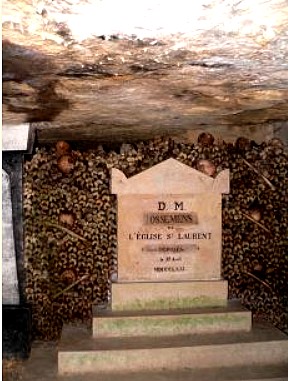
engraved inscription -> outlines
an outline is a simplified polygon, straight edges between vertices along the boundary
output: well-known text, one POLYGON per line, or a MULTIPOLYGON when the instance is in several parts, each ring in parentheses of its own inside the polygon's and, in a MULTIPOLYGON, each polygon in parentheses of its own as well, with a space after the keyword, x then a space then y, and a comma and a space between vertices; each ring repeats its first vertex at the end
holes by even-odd
POLYGON ((177 211, 178 210, 184 210, 184 206, 183 201, 177 202, 178 201, 173 201, 175 202, 169 204, 169 203, 162 201, 158 201, 158 211, 169 210, 173 209, 173 210, 177 211))
POLYGON ((184 245, 147 245, 142 248, 143 253, 144 252, 151 253, 178 253, 183 253, 192 252, 198 250, 199 250, 199 245, 195 244, 190 244, 192 245, 186 244, 182 244, 184 245))
POLYGON ((157 213, 150 213, 148 214, 147 214, 145 219, 147 223, 152 225, 163 224, 169 225, 174 224, 198 224, 198 217, 196 213, 180 213, 182 214, 176 213, 161 213, 163 214, 157 213))
POLYGON ((29 125, 28 123, 26 124, 16 125, 2 126, 2 151, 26 151, 27 149, 29 134, 29 125))
POLYGON ((176 267, 170 266, 166 267, 154 267, 154 271, 157 272, 183 272, 185 271, 185 267, 183 266, 176 267))
MULTIPOLYGON (((120 202, 126 199, 125 207, 133 211, 133 224, 129 217, 125 218, 125 229, 120 230, 121 235, 120 250, 123 243, 128 250, 125 255, 132 264, 134 273, 144 274, 142 278, 155 279, 203 279, 206 275, 203 265, 211 262, 211 272, 207 271, 208 276, 213 278, 213 274, 220 271, 220 261, 218 256, 216 266, 213 262, 214 251, 219 251, 219 229, 212 227, 215 223, 215 217, 210 218, 207 212, 207 218, 201 207, 200 200, 204 200, 211 212, 215 214, 210 196, 169 196, 158 199, 152 196, 143 196, 143 201, 140 205, 136 196, 131 197, 127 196, 119 200, 120 202), (129 246, 124 243, 129 241, 129 246)), ((120 263, 118 268, 121 276, 122 267, 120 263)), ((216 220, 221 221, 220 212, 216 220)), ((220 201, 217 206, 219 212, 220 210, 220 201)))

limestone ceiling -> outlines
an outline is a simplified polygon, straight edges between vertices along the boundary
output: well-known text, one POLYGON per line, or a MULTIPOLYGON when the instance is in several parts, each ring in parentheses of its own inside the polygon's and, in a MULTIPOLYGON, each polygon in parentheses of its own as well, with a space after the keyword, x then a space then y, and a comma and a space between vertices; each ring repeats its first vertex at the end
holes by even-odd
POLYGON ((3 123, 18 123, 27 121, 37 123, 40 139, 59 139, 70 130, 85 140, 94 137, 105 140, 113 135, 121 139, 138 137, 143 138, 168 131, 175 134, 206 126, 255 126, 287 120, 288 102, 288 4, 286 0, 200 1, 180 0, 173 2, 161 0, 130 1, 102 0, 87 1, 49 0, 40 2, 35 0, 10 1, 2 0, 3 57, 3 123))

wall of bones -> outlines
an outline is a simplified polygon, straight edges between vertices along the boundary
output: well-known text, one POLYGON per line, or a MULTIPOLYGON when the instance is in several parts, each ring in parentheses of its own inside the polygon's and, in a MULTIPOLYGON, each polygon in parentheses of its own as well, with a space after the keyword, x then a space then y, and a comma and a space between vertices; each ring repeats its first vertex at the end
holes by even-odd
POLYGON ((284 330, 288 330, 288 255, 285 251, 287 228, 287 187, 288 183, 287 168, 288 159, 287 150, 279 138, 258 144, 245 138, 238 138, 235 143, 215 142, 212 135, 205 133, 199 135, 197 143, 184 144, 167 137, 110 147, 102 146, 81 150, 60 140, 55 146, 40 147, 24 163, 24 212, 26 291, 27 301, 33 305, 33 330, 34 338, 52 340, 59 336, 63 322, 83 321, 88 323, 92 316, 92 304, 104 304, 109 301, 111 280, 117 276, 117 229, 116 198, 110 194, 110 171, 113 166, 124 172, 126 176, 132 176, 170 157, 174 158, 211 176, 226 168, 230 168, 231 194, 223 196, 223 251, 222 276, 229 281, 229 298, 240 298, 245 306, 252 310, 254 315, 260 315, 284 330))

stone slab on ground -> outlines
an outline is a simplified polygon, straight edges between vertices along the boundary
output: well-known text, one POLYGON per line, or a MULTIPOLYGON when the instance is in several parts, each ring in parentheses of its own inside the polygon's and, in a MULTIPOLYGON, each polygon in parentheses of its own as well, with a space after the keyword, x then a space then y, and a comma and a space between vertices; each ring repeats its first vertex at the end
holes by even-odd
POLYGON ((91 373, 75 375, 57 375, 57 343, 51 343, 39 342, 33 344, 30 359, 23 361, 3 362, 3 380, 6 381, 93 381, 148 381, 239 381, 288 381, 288 364, 283 364, 271 366, 248 366, 225 368, 220 367, 205 369, 183 369, 176 371, 171 371, 163 370, 155 372, 145 372, 121 373, 98 374, 97 371, 91 373))
POLYGON ((163 369, 174 371, 188 368, 201 369, 221 366, 226 367, 256 365, 267 365, 288 364, 288 340, 285 334, 267 324, 257 323, 251 332, 189 335, 179 335, 171 337, 161 337, 127 338, 118 338, 92 339, 90 332, 74 327, 64 327, 58 354, 58 368, 59 374, 71 373, 71 374, 95 372, 96 368, 98 373, 117 372, 159 371, 163 369))
POLYGON ((135 336, 133 337, 146 336, 165 336, 177 334, 225 332, 238 331, 250 331, 252 323, 251 312, 242 307, 240 301, 229 301, 227 307, 193 308, 181 310, 141 311, 119 311, 115 312, 110 309, 103 310, 95 308, 92 329, 94 338, 108 337, 135 336))
POLYGON ((154 282, 122 283, 112 283, 112 302, 111 306, 113 311, 122 310, 132 311, 135 310, 153 310, 170 309, 213 306, 226 306, 228 297, 228 283, 224 280, 216 280, 214 281, 200 281, 166 282, 154 282))

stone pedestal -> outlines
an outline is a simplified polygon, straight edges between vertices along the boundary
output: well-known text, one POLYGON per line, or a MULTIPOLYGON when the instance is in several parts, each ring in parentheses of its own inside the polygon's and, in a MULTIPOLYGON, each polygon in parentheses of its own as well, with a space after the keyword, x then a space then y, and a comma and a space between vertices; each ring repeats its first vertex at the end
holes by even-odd
POLYGON ((169 310, 183 308, 207 307, 226 306, 228 295, 228 286, 227 281, 221 280, 215 280, 211 281, 185 281, 181 282, 177 281, 171 282, 134 282, 112 283, 112 301, 111 303, 112 311, 158 310, 169 309, 169 310))
POLYGON ((170 159, 128 180, 121 171, 112 170, 112 192, 118 195, 118 281, 112 284, 112 299, 110 308, 95 308, 93 323, 93 337, 75 327, 64 327, 58 355, 58 369, 60 374, 71 373, 89 373, 126 375, 130 380, 130 372, 180 371, 184 369, 207 369, 270 363, 281 363, 287 361, 288 342, 285 335, 270 329, 251 330, 252 321, 250 312, 244 309, 238 301, 228 301, 228 283, 221 278, 221 193, 229 192, 229 173, 223 170, 215 179, 209 177, 174 160, 170 159))

